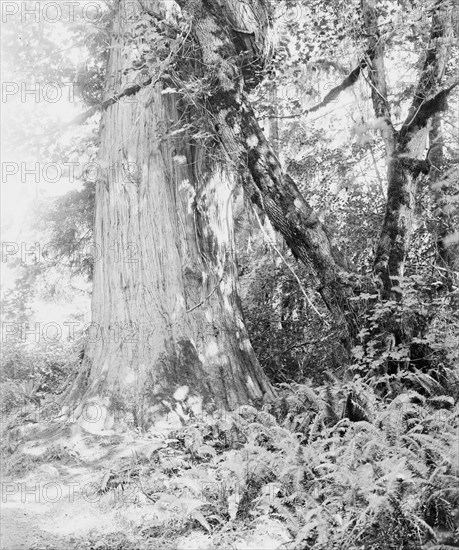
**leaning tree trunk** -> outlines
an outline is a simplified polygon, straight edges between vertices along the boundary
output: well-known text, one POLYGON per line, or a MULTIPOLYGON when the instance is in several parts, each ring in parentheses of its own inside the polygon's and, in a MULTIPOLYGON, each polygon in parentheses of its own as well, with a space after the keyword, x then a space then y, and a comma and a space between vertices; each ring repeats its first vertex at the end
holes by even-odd
POLYGON ((237 272, 235 264, 231 201, 233 181, 219 167, 206 168, 205 152, 178 133, 179 138, 171 138, 171 130, 177 129, 186 113, 182 112, 175 95, 165 93, 160 83, 142 87, 134 94, 121 97, 131 81, 136 52, 146 45, 134 29, 136 19, 124 16, 117 18, 107 75, 107 98, 119 98, 118 102, 107 99, 102 122, 100 161, 102 176, 97 184, 96 199, 95 240, 100 256, 95 263, 92 305, 92 322, 85 354, 85 365, 72 390, 69 400, 97 404, 101 413, 90 420, 79 418, 87 428, 110 428, 118 412, 133 414, 137 424, 145 427, 170 409, 184 409, 175 398, 183 399, 188 387, 187 403, 198 411, 216 407, 228 409, 272 395, 272 391, 255 357, 245 328, 237 291, 237 272))
POLYGON ((251 199, 263 209, 275 229, 281 233, 294 255, 310 268, 320 283, 317 289, 342 331, 341 338, 346 347, 350 349, 359 328, 349 270, 346 260, 336 247, 328 233, 289 175, 285 173, 271 145, 266 138, 257 120, 247 94, 260 80, 266 60, 269 20, 268 7, 264 0, 256 0, 250 4, 236 0, 200 1, 176 0, 183 10, 188 10, 193 18, 193 30, 206 70, 207 82, 210 92, 206 98, 206 104, 210 107, 214 122, 214 128, 228 157, 243 177, 244 190, 251 199), (237 63, 242 58, 246 63, 237 63))

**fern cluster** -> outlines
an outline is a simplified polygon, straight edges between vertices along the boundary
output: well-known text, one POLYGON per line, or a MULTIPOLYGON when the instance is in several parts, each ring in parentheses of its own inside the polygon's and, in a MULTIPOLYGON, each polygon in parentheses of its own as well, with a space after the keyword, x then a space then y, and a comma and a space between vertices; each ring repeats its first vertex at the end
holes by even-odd
MULTIPOLYGON (((236 547, 261 532, 271 534, 281 547, 293 550, 358 549, 414 549, 435 541, 454 542, 459 501, 459 407, 450 396, 426 396, 412 391, 384 400, 361 378, 345 384, 334 383, 314 389, 306 385, 280 387, 278 399, 263 410, 244 405, 234 412, 195 420, 177 431, 165 435, 151 433, 152 443, 148 451, 119 469, 120 485, 137 487, 140 500, 151 507, 152 525, 145 529, 145 535, 174 525, 177 533, 194 528, 205 531, 217 547, 236 547)), ((105 490, 114 487, 115 471, 104 477, 105 490)))

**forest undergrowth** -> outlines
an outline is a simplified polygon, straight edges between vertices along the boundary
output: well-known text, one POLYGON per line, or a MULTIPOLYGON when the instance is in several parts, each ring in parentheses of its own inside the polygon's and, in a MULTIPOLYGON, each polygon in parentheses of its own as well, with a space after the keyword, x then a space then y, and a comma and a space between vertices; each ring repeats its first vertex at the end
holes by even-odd
MULTIPOLYGON (((118 549, 153 548, 204 548, 369 549, 388 549, 446 548, 458 546, 459 494, 459 406, 454 396, 434 390, 405 391, 392 398, 379 397, 370 383, 357 376, 347 383, 331 382, 314 388, 307 384, 279 385, 278 399, 259 410, 247 404, 230 413, 217 413, 196 419, 190 411, 182 418, 182 426, 136 434, 145 444, 140 452, 134 447, 119 459, 98 464, 96 494, 116 508, 131 507, 138 509, 140 524, 134 520, 118 533, 76 541, 76 548, 118 549)), ((85 458, 61 445, 50 444, 41 456, 26 464, 27 471, 44 462, 59 467, 63 462, 85 466, 85 458)), ((3 450, 4 465, 11 476, 20 475, 24 457, 20 445, 3 450)), ((4 427, 11 430, 31 420, 12 413, 4 427)), ((97 445, 116 448, 116 436, 93 437, 97 445)))

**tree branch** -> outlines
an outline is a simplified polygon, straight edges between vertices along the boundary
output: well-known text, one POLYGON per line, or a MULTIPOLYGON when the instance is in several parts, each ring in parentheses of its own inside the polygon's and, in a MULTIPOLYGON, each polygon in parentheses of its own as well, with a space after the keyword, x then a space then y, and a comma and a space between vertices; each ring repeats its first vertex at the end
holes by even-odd
POLYGON ((412 133, 426 126, 429 119, 437 113, 447 109, 447 99, 452 90, 459 85, 459 80, 457 80, 447 88, 443 89, 431 98, 420 103, 412 118, 406 121, 400 131, 400 138, 406 141, 412 133))
POLYGON ((335 100, 340 94, 348 88, 352 86, 358 79, 360 75, 362 70, 367 66, 367 62, 364 56, 360 61, 357 67, 351 71, 341 83, 330 91, 320 103, 306 110, 303 114, 307 114, 311 112, 315 112, 321 108, 325 107, 335 100))
POLYGON ((450 91, 458 85, 459 81, 456 81, 451 87, 441 91, 428 101, 427 98, 432 95, 439 84, 438 66, 440 53, 438 45, 438 41, 445 36, 446 29, 444 24, 439 23, 440 11, 444 6, 443 2, 437 1, 431 10, 432 18, 428 49, 408 114, 401 131, 405 143, 408 141, 411 133, 424 126, 429 118, 434 114, 444 109, 446 98, 450 91))
POLYGON ((385 145, 387 158, 392 155, 395 148, 395 138, 396 132, 393 125, 390 107, 388 100, 388 91, 384 58, 385 49, 383 40, 380 34, 378 24, 378 16, 372 3, 365 0, 362 3, 364 26, 364 31, 368 39, 368 81, 370 85, 374 112, 377 118, 381 118, 386 122, 387 128, 381 132, 385 145))

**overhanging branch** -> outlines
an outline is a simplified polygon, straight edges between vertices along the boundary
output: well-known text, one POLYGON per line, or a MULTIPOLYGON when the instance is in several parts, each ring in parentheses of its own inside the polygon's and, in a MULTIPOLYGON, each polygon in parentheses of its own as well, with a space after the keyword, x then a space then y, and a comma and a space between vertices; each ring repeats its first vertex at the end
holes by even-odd
POLYGON ((306 110, 303 114, 306 114, 317 111, 321 108, 325 107, 338 98, 341 93, 353 85, 358 79, 360 75, 362 70, 367 66, 367 62, 365 58, 362 58, 357 67, 351 71, 341 83, 330 91, 320 103, 306 110))
POLYGON ((418 106, 417 110, 410 120, 405 123, 400 131, 400 138, 405 140, 409 138, 413 133, 426 125, 429 119, 437 113, 447 109, 447 99, 452 90, 459 85, 459 80, 457 80, 445 89, 443 89, 430 99, 424 101, 418 106))

